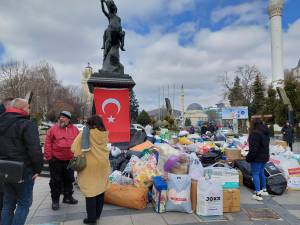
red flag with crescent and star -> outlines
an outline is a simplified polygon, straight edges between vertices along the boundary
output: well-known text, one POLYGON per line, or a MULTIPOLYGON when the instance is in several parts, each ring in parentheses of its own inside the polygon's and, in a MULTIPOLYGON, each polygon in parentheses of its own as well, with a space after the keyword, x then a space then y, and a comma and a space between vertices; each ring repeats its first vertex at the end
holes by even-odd
POLYGON ((94 101, 96 113, 102 117, 104 124, 106 128, 109 132, 109 139, 110 143, 123 142, 130 142, 130 112, 129 89, 118 89, 98 88, 94 88, 94 101))

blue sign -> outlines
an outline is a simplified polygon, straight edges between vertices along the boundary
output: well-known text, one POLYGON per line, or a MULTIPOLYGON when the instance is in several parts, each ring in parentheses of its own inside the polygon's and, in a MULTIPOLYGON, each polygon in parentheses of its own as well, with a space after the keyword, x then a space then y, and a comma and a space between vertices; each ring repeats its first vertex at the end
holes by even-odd
POLYGON ((222 111, 222 119, 248 119, 248 107, 232 107, 228 108, 223 108, 222 111))

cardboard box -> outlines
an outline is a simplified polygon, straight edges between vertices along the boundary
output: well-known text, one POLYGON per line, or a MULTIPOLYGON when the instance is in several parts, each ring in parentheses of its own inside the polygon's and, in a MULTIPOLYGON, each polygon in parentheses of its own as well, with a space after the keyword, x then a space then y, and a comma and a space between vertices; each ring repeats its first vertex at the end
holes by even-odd
POLYGON ((240 189, 225 189, 227 190, 223 190, 223 212, 239 212, 240 210, 240 189))
POLYGON ((282 146, 285 150, 288 146, 286 141, 279 140, 275 140, 275 145, 282 146))
POLYGON ((225 152, 226 160, 230 160, 229 161, 241 159, 241 150, 239 149, 225 149, 225 152))
POLYGON ((197 207, 197 189, 198 181, 196 180, 192 180, 191 187, 191 197, 192 209, 194 213, 196 213, 197 207))
POLYGON ((243 186, 243 175, 241 171, 239 170, 238 169, 239 175, 239 180, 240 186, 243 186))

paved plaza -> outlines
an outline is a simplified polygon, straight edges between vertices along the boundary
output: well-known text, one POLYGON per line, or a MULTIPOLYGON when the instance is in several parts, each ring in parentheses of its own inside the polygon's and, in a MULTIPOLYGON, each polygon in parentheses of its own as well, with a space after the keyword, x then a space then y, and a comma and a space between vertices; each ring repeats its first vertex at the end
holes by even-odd
MULTIPOLYGON (((248 189, 242 186, 241 191, 241 211, 237 213, 225 213, 223 217, 206 217, 200 218, 193 214, 179 213, 170 213, 156 214, 150 204, 145 210, 140 211, 127 209, 109 205, 105 205, 101 218, 97 223, 101 225, 153 225, 194 225, 198 224, 221 225, 227 225, 231 224, 240 225, 266 225, 270 224, 275 225, 300 225, 300 191, 288 191, 281 196, 268 197, 261 203, 251 199, 252 192, 248 189), (253 218, 251 219, 248 212, 251 209, 259 212, 268 209, 276 215, 277 219, 268 218, 268 215, 264 215, 265 219, 253 218)), ((57 211, 51 210, 51 199, 49 189, 49 178, 38 178, 34 190, 34 202, 29 214, 27 224, 62 225, 76 225, 83 224, 82 221, 86 216, 85 209, 85 201, 77 186, 74 195, 79 201, 79 205, 71 205, 61 204, 61 208, 57 211)))
MULTIPOLYGON (((263 202, 258 202, 251 199, 252 191, 242 185, 241 190, 241 211, 237 213, 225 213, 223 217, 204 217, 200 218, 194 214, 178 213, 171 213, 171 212, 160 214, 155 213, 150 203, 147 208, 141 211, 128 209, 110 205, 105 205, 101 218, 98 222, 99 225, 195 225, 199 224, 218 225, 300 225, 300 191, 287 191, 281 196, 275 196, 265 197, 263 202), (263 214, 263 219, 249 215, 249 211, 255 211, 259 214, 263 214), (274 214, 272 219, 272 215, 264 214, 267 208, 269 212, 274 214)), ((79 205, 68 205, 61 203, 59 211, 53 211, 51 208, 51 200, 49 184, 49 178, 38 177, 34 190, 34 201, 29 214, 27 224, 36 225, 36 224, 51 225, 81 225, 84 218, 86 218, 85 204, 85 200, 77 187, 75 187, 74 197, 79 200, 79 205)), ((300 146, 299 141, 294 144, 294 151, 299 154, 300 146)))

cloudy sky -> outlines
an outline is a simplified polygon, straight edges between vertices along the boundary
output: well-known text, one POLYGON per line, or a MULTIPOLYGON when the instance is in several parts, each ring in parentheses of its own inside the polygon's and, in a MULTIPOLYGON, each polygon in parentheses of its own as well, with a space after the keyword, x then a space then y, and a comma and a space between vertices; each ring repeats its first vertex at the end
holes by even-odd
MULTIPOLYGON (((173 101, 173 86, 177 87, 175 91, 175 108, 179 106, 179 86, 184 85, 186 95, 185 104, 196 102, 204 106, 214 105, 222 100, 221 88, 218 82, 220 76, 226 72, 230 74, 239 66, 247 64, 251 65, 255 64, 267 77, 271 79, 271 71, 269 22, 267 12, 268 0, 119 0, 115 0, 118 7, 118 13, 122 20, 123 27, 126 32, 125 52, 121 52, 121 61, 125 67, 125 72, 131 75, 136 82, 135 92, 142 108, 149 110, 158 106, 158 93, 164 87, 165 96, 168 96, 167 88, 169 84, 169 96, 173 101)), ((102 13, 99 0, 0 0, 0 64, 10 59, 23 60, 30 64, 46 61, 52 64, 56 70, 57 76, 64 84, 79 85, 83 69, 89 61, 95 72, 102 67, 102 53, 101 49, 103 32, 107 25, 107 20, 102 13)), ((292 68, 296 66, 300 57, 300 0, 286 0, 283 19, 284 61, 284 68, 292 68)))

